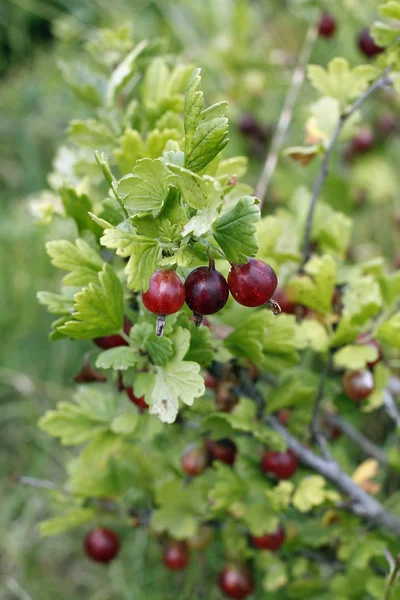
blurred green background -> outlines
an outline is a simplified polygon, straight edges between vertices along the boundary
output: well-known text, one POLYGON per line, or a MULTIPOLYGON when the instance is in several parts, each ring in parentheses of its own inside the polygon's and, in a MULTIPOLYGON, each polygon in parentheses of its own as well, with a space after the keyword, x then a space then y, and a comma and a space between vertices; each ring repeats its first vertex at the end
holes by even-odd
MULTIPOLYGON (((0 9, 0 327, 2 339, 0 350, 0 493, 2 500, 0 515, 0 598, 5 600, 138 599, 177 598, 176 588, 169 593, 171 576, 159 566, 159 557, 148 557, 147 532, 138 532, 124 548, 126 559, 105 570, 83 559, 79 534, 41 540, 34 527, 47 514, 48 498, 42 491, 9 483, 12 472, 62 482, 66 451, 36 428, 37 418, 58 401, 72 396, 73 380, 88 344, 65 341, 49 344, 48 335, 51 318, 35 301, 38 289, 55 289, 56 272, 50 265, 44 249, 46 230, 35 225, 29 206, 33 196, 47 187, 47 178, 57 146, 62 142, 69 119, 85 117, 85 109, 65 84, 58 66, 60 59, 81 60, 85 42, 96 40, 96 28, 129 26, 135 40, 160 38, 165 52, 175 52, 202 68, 208 103, 224 98, 230 102, 231 138, 228 154, 250 154, 251 160, 248 182, 255 184, 268 149, 269 140, 279 115, 307 28, 309 15, 300 1, 266 0, 257 2, 238 0, 1 0, 0 9), (242 137, 237 127, 242 114, 252 111, 266 130, 265 140, 255 144, 242 137)), ((396 135, 349 171, 340 155, 325 198, 339 209, 357 216, 356 256, 373 256, 381 250, 391 261, 400 249, 399 242, 384 234, 398 209, 398 175, 394 164, 400 148, 396 135), (363 175, 381 169, 384 162, 385 184, 382 192, 382 178, 369 177, 367 202, 361 198, 363 175)), ((339 35, 333 40, 317 40, 311 60, 324 65, 334 56, 344 55, 353 65, 363 61, 356 47, 356 33, 374 19, 377 4, 375 0, 327 2, 339 20, 339 35)), ((296 187, 313 180, 315 165, 306 170, 285 158, 280 161, 268 199, 267 211, 286 202, 296 187)), ((309 103, 315 97, 307 85, 303 87, 286 144, 302 144, 309 103)), ((366 120, 373 123, 385 111, 399 115, 398 99, 379 96, 369 103, 366 120)), ((187 577, 180 598, 190 598, 202 574, 187 577)))

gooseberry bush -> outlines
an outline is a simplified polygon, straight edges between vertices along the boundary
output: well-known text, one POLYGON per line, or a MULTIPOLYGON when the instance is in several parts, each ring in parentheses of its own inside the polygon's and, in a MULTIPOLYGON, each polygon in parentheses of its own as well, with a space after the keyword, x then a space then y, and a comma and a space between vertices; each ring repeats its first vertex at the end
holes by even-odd
MULTIPOLYGON (((399 87, 400 51, 398 36, 400 2, 391 0, 381 6, 382 20, 360 36, 360 48, 372 62, 351 67, 344 58, 333 58, 326 67, 310 64, 306 72, 314 92, 304 145, 286 148, 283 154, 305 166, 319 163, 312 189, 300 186, 285 207, 264 215, 264 196, 244 182, 247 158, 225 156, 228 139, 227 102, 207 105, 203 94, 201 70, 160 52, 157 43, 143 41, 131 49, 110 33, 99 33, 108 44, 102 53, 92 51, 86 65, 62 65, 66 80, 86 105, 87 118, 69 123, 67 144, 59 149, 50 181, 51 188, 34 207, 51 238, 46 247, 53 266, 66 272, 58 290, 38 292, 38 299, 55 318, 50 337, 58 345, 66 338, 92 341, 75 381, 79 384, 73 402, 61 402, 41 418, 39 427, 64 445, 77 447, 66 469, 65 494, 52 494, 54 515, 38 526, 43 535, 57 535, 76 528, 88 557, 103 564, 122 560, 139 528, 148 528, 164 567, 175 572, 196 567, 212 549, 212 577, 206 597, 214 597, 216 587, 230 598, 262 597, 313 598, 381 598, 395 587, 400 531, 397 482, 400 463, 395 368, 400 349, 400 272, 387 270, 383 258, 352 260, 351 252, 352 219, 324 200, 323 191, 333 153, 351 147, 351 157, 367 151, 363 109, 380 90, 394 92, 399 87), (377 435, 371 423, 381 423, 377 435)), ((332 38, 341 20, 321 11, 315 20, 315 35, 332 38)), ((250 137, 258 127, 251 115, 244 115, 237 128, 250 137)))

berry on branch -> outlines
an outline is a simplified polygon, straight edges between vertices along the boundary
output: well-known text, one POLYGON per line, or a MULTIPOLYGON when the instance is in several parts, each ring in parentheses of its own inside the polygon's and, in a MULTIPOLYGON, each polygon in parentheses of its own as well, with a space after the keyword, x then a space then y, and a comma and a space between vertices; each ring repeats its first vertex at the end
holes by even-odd
POLYGON ((210 260, 209 267, 200 267, 195 269, 190 273, 185 282, 185 295, 186 303, 193 312, 195 317, 195 325, 200 326, 203 315, 211 315, 221 310, 225 305, 229 296, 229 287, 223 275, 216 270, 214 260, 210 260))
POLYGON ((86 554, 94 561, 102 563, 108 563, 116 557, 120 548, 120 541, 118 535, 112 530, 104 528, 97 528, 87 533, 84 543, 86 554))
POLYGON ((257 307, 265 304, 270 301, 277 287, 278 281, 276 273, 271 266, 262 261, 250 258, 246 264, 233 264, 228 279, 229 288, 234 299, 240 304, 247 307, 257 307))
POLYGON ((283 544, 285 540, 285 531, 282 525, 279 526, 274 532, 260 536, 252 536, 251 539, 255 547, 259 549, 266 549, 274 552, 278 551, 283 544))
POLYGON ((267 451, 261 459, 261 468, 264 473, 269 475, 273 475, 278 479, 288 479, 294 475, 298 468, 298 459, 294 452, 290 448, 284 452, 267 451))
POLYGON ((233 598, 239 600, 243 600, 249 596, 253 592, 254 586, 254 582, 250 571, 243 565, 228 565, 219 573, 219 586, 223 593, 230 598, 233 598))
POLYGON ((149 287, 147 291, 142 293, 142 300, 145 307, 149 312, 158 315, 157 321, 156 332, 157 336, 162 336, 165 328, 165 316, 173 314, 179 311, 183 306, 185 299, 185 290, 184 285, 179 277, 174 270, 165 270, 157 270, 150 278, 149 287))

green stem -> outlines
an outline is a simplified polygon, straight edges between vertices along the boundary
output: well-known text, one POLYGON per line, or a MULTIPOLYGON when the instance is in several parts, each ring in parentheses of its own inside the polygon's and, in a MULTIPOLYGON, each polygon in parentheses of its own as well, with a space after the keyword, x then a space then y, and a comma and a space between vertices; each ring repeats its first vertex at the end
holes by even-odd
POLYGON ((398 555, 395 560, 395 562, 388 579, 384 597, 384 600, 390 600, 394 591, 400 571, 400 555, 398 555))
POLYGON ((96 150, 95 155, 96 160, 100 167, 105 178, 109 184, 112 191, 124 214, 126 219, 129 220, 129 215, 124 205, 115 188, 115 184, 117 180, 116 180, 111 171, 108 161, 104 157, 104 155, 100 155, 96 150))
POLYGON ((126 331, 121 330, 119 333, 119 334, 130 346, 131 342, 129 335, 124 332, 126 331))

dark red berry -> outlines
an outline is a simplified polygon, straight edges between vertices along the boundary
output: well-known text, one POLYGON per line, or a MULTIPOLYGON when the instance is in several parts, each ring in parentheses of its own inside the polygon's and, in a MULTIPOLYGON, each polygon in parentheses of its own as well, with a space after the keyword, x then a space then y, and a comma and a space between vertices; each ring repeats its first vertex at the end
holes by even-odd
POLYGON ((116 557, 120 548, 120 541, 118 535, 112 530, 104 528, 98 528, 89 532, 86 537, 84 543, 85 551, 90 558, 97 562, 104 563, 108 563, 116 557))
POLYGON ((369 338, 368 334, 361 334, 358 339, 359 343, 375 348, 377 351, 377 358, 373 361, 367 363, 368 367, 372 368, 382 360, 383 356, 381 344, 374 338, 370 339, 369 338))
POLYGON ((237 448, 235 443, 229 439, 224 438, 216 441, 209 439, 207 441, 206 446, 212 460, 218 460, 225 463, 232 466, 235 461, 236 456, 237 452, 237 448))
POLYGON ((183 305, 185 298, 185 288, 180 278, 174 270, 158 270, 151 276, 148 290, 142 293, 142 297, 143 303, 146 309, 156 315, 170 315, 179 311, 183 305))
POLYGON ((363 154, 369 152, 373 148, 375 141, 373 130, 368 126, 360 128, 356 135, 352 139, 351 143, 352 149, 354 154, 363 154))
POLYGON ((203 446, 189 445, 184 451, 181 458, 181 465, 184 472, 189 475, 193 477, 197 476, 203 473, 206 468, 207 464, 207 452, 203 446))
POLYGON ((332 37, 335 34, 337 25, 336 19, 334 18, 332 14, 328 13, 322 13, 318 27, 318 32, 320 36, 328 38, 332 37))
POLYGON ((213 314, 221 310, 225 305, 229 296, 229 288, 224 276, 215 269, 214 262, 210 261, 210 267, 200 267, 195 269, 190 273, 185 282, 185 296, 186 302, 190 309, 197 315, 208 315, 213 314))
POLYGON ((223 593, 230 598, 233 598, 237 600, 243 600, 249 596, 253 592, 254 586, 254 582, 250 571, 243 565, 228 565, 220 572, 218 582, 219 582, 219 586, 223 593))
POLYGON ((273 296, 273 300, 275 300, 279 305, 283 313, 294 314, 296 309, 296 302, 291 299, 290 294, 283 288, 278 287, 275 292, 273 296))
POLYGON ((369 28, 362 30, 359 35, 358 40, 358 46, 361 52, 368 58, 372 58, 381 53, 384 49, 378 46, 375 42, 371 34, 369 28))
POLYGON ((267 451, 261 459, 261 469, 265 474, 272 475, 279 479, 288 479, 294 475, 298 468, 298 459, 294 452, 290 448, 284 452, 267 451))
POLYGON ((229 288, 234 299, 240 304, 249 307, 256 307, 261 306, 271 299, 277 287, 278 281, 276 274, 272 267, 262 261, 254 259, 249 259, 248 263, 240 265, 236 264, 232 266, 228 279, 229 288))
POLYGON ((282 546, 285 540, 285 530, 281 524, 274 532, 260 536, 252 536, 251 538, 253 543, 256 548, 261 549, 266 549, 275 552, 282 546))
POLYGON ((164 547, 162 558, 163 562, 167 569, 174 571, 182 570, 186 568, 190 559, 190 555, 186 544, 186 542, 171 542, 164 547))
POLYGON ((135 404, 137 406, 142 409, 148 409, 149 407, 147 403, 145 401, 144 396, 140 397, 136 397, 135 395, 132 387, 127 387, 129 388, 125 388, 126 393, 131 402, 135 404))
POLYGON ((361 370, 353 371, 348 371, 343 378, 343 387, 345 392, 348 397, 355 401, 360 401, 368 397, 374 389, 374 380, 371 372, 365 368, 361 370))
MULTIPOLYGON (((120 346, 125 346, 129 345, 127 341, 122 338, 119 334, 115 334, 115 335, 99 337, 100 338, 94 338, 93 341, 96 345, 105 350, 120 346)), ((132 324, 129 319, 125 316, 124 321, 123 331, 124 329, 125 334, 129 335, 130 329, 131 331, 132 324)))
POLYGON ((290 409, 285 408, 278 410, 277 417, 281 424, 287 427, 290 420, 291 414, 291 413, 290 409))

